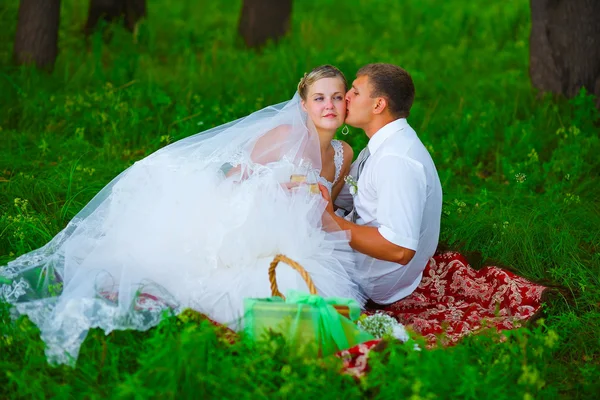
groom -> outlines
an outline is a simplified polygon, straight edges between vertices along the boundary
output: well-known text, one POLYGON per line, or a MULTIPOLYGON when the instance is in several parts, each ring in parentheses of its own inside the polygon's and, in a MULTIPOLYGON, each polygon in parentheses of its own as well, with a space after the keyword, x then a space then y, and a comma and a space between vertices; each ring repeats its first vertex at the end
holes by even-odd
POLYGON ((322 196, 329 202, 327 211, 341 228, 350 232, 351 238, 350 245, 356 252, 358 274, 355 278, 373 306, 390 304, 410 295, 421 282, 423 271, 430 257, 434 255, 439 239, 442 198, 442 188, 433 160, 425 147, 407 121, 415 93, 414 84, 409 74, 400 67, 389 64, 378 63, 365 65, 357 73, 357 77, 346 96, 347 110, 346 124, 363 129, 369 140, 367 147, 362 151, 352 166, 350 174, 358 184, 353 185, 350 178, 335 201, 338 210, 335 214, 327 189, 321 188, 322 196))

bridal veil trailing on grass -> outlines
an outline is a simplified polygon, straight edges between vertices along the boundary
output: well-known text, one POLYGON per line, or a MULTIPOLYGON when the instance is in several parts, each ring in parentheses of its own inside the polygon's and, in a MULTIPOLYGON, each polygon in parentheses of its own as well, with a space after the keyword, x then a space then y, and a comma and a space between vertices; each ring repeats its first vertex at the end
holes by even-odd
MULTIPOLYGON (((290 101, 266 108, 243 118, 176 142, 135 163, 106 186, 45 246, 19 257, 0 269, 0 298, 12 304, 15 315, 27 315, 40 329, 50 362, 73 364, 89 328, 100 327, 107 333, 117 329, 146 330, 156 325, 164 315, 192 308, 235 329, 240 329, 244 297, 268 297, 270 293, 267 271, 270 261, 280 252, 300 263, 311 274, 320 295, 362 299, 358 288, 351 280, 354 264, 346 233, 331 228, 323 229, 322 218, 325 202, 307 190, 289 190, 283 186, 300 163, 321 170, 319 138, 300 105, 298 93, 290 101)), ((288 266, 281 265, 276 272, 280 291, 307 289, 303 279, 288 266)))

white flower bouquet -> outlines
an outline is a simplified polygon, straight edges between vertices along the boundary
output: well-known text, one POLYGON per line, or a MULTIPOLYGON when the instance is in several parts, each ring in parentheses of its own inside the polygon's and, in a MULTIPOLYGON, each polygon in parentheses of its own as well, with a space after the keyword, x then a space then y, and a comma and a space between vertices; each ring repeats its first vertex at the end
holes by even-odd
POLYGON ((407 342, 410 338, 404 326, 392 317, 383 313, 379 312, 370 316, 363 316, 358 320, 357 324, 360 328, 369 333, 377 338, 382 338, 386 336, 391 336, 403 342, 407 342))

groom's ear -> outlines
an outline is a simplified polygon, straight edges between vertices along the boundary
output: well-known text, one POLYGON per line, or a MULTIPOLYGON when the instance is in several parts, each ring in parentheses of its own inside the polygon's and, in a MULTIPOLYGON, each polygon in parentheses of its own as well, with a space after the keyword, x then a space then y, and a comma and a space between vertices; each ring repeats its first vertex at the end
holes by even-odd
POLYGON ((388 104, 388 102, 386 98, 382 97, 379 97, 375 99, 375 105, 373 109, 373 113, 376 114, 380 114, 387 108, 388 104))

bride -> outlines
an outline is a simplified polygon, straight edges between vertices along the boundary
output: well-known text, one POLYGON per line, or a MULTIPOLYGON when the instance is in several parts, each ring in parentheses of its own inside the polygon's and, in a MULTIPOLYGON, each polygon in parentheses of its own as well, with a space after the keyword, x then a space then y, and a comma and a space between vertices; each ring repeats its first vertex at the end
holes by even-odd
MULTIPOLYGON (((192 308, 234 329, 241 329, 244 298, 271 296, 267 270, 275 255, 282 253, 301 264, 311 276, 320 295, 352 298, 363 303, 359 288, 352 281, 354 263, 345 232, 323 226, 324 201, 313 189, 319 182, 336 198, 352 160, 352 149, 345 143, 332 138, 344 121, 346 80, 336 67, 325 65, 314 69, 300 80, 297 93, 290 101, 266 108, 243 118, 176 142, 137 162, 118 176, 94 197, 53 240, 41 248, 21 256, 0 269, 0 298, 12 304, 15 315, 27 315, 40 329, 49 361, 59 363, 73 363, 89 329, 99 327, 107 333, 116 329, 146 330, 158 323, 165 310, 177 313, 186 308, 192 308)), ((277 280, 281 293, 293 289, 307 291, 306 285, 296 271, 282 263, 277 268, 277 280)))

